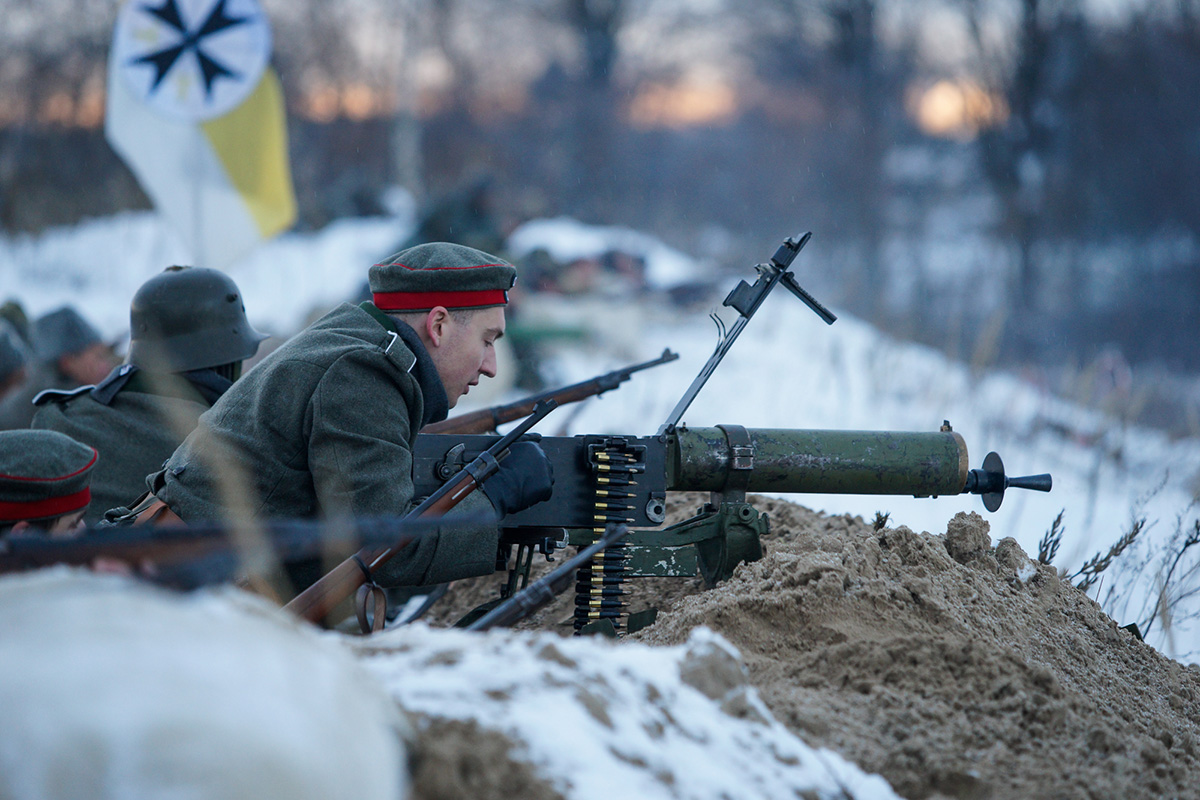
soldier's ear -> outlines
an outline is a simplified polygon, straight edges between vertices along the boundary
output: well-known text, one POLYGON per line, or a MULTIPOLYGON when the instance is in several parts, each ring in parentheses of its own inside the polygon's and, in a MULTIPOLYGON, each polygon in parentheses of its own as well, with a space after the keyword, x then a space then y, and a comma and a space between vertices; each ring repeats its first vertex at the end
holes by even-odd
POLYGON ((452 322, 450 314, 446 308, 439 306, 429 310, 425 320, 426 333, 431 344, 435 347, 439 347, 448 333, 452 322))

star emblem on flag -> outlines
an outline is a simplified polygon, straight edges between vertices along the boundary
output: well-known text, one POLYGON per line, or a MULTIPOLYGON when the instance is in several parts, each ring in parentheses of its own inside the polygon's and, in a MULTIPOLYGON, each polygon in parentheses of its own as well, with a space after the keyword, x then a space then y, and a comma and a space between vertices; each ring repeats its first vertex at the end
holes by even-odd
POLYGON ((231 17, 226 10, 226 0, 219 0, 196 30, 189 30, 182 18, 176 0, 164 0, 161 6, 143 5, 142 9, 160 20, 179 34, 179 40, 172 45, 134 59, 132 63, 151 65, 155 71, 151 92, 156 91, 166 76, 179 59, 190 51, 194 53, 199 65, 207 96, 211 96, 214 82, 219 78, 237 78, 237 74, 223 63, 205 52, 204 47, 206 38, 238 25, 246 24, 249 20, 247 16, 231 17))
POLYGON ((257 0, 128 0, 120 10, 114 36, 112 63, 134 94, 157 111, 178 119, 197 121, 224 115, 244 100, 259 82, 270 58, 270 28, 257 0))

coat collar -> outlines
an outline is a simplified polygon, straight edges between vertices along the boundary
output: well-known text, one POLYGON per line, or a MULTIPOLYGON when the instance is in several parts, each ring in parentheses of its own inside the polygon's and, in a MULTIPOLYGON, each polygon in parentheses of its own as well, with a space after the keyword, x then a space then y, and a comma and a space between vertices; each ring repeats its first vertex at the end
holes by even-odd
POLYGON ((431 423, 446 419, 449 409, 446 391, 430 355, 414 329, 410 326, 394 319, 369 302, 364 302, 359 306, 369 314, 386 330, 396 334, 415 357, 415 362, 410 372, 417 381, 421 389, 424 401, 422 427, 431 423))

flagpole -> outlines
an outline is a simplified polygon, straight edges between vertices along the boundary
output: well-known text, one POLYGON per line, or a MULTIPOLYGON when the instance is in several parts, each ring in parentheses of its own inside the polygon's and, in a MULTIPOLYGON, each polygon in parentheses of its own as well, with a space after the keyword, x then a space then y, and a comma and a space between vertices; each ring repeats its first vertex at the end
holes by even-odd
POLYGON ((192 173, 193 215, 193 223, 195 250, 193 254, 195 260, 194 267, 206 267, 203 218, 202 195, 203 180, 201 175, 202 149, 202 135, 197 128, 192 133, 193 166, 192 173))

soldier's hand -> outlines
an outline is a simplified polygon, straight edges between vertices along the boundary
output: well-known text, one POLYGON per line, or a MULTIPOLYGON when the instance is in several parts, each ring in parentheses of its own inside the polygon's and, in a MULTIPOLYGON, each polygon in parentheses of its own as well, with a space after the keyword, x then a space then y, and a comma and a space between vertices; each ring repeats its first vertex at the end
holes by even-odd
POLYGON ((531 441, 518 441, 511 446, 507 455, 499 464, 499 470, 485 481, 481 488, 501 517, 521 510, 551 497, 554 480, 552 464, 538 443, 531 441))

